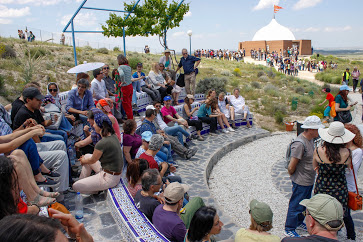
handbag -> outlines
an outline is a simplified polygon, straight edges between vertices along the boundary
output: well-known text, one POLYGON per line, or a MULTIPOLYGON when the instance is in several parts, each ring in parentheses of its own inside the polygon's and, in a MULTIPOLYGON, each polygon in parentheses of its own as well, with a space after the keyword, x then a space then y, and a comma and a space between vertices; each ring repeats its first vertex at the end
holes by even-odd
POLYGON ((352 192, 348 192, 348 207, 352 210, 362 210, 362 197, 359 193, 357 185, 355 173, 353 165, 352 166, 353 175, 356 189, 356 191, 357 193, 352 192))
POLYGON ((345 124, 346 123, 348 123, 352 121, 352 117, 351 114, 349 110, 345 110, 347 111, 342 111, 336 112, 338 118, 338 122, 339 121, 345 124))
POLYGON ((180 87, 185 87, 184 74, 179 74, 178 78, 177 79, 176 85, 178 85, 180 87))

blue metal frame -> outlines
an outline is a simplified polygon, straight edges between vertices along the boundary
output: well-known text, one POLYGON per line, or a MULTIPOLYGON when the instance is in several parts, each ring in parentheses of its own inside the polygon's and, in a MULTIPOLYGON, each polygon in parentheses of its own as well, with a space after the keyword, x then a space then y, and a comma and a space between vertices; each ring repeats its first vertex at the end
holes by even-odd
MULTIPOLYGON (((94 10, 103 11, 117 12, 128 13, 126 17, 125 18, 126 21, 130 15, 131 15, 138 4, 139 4, 140 0, 137 0, 137 1, 134 5, 131 11, 120 10, 106 9, 90 7, 84 7, 84 6, 88 0, 84 0, 71 18, 67 24, 64 28, 62 32, 67 33, 72 33, 72 37, 74 56, 75 64, 77 67, 77 53, 75 43, 75 33, 102 33, 105 31, 75 31, 74 28, 74 19, 80 11, 82 9, 94 10), (70 25, 71 25, 71 30, 67 30, 70 25)), ((126 58, 126 46, 125 39, 126 41, 125 34, 125 27, 123 27, 123 42, 124 54, 126 58)), ((166 49, 166 37, 167 27, 164 32, 164 37, 165 47, 166 49)), ((177 11, 180 6, 184 1, 185 0, 181 0, 175 11, 177 11)), ((168 16, 168 22, 172 16, 168 16)))

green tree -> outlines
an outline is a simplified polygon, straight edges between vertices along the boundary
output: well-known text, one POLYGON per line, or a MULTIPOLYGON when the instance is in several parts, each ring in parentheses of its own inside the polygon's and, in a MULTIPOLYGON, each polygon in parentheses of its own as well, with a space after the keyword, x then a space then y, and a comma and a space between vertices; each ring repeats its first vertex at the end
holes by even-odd
MULTIPOLYGON (((179 2, 173 0, 172 3, 168 4, 168 0, 145 0, 144 5, 137 5, 131 15, 125 20, 125 15, 120 16, 113 13, 110 14, 109 18, 106 22, 106 25, 102 25, 103 34, 108 37, 112 36, 117 37, 123 36, 123 27, 125 27, 125 36, 143 36, 147 37, 150 35, 156 35, 163 36, 165 31, 173 28, 178 27, 184 16, 189 10, 189 3, 182 3, 178 9, 179 2)), ((135 4, 135 0, 129 4, 125 2, 124 7, 125 11, 131 11, 135 4)))

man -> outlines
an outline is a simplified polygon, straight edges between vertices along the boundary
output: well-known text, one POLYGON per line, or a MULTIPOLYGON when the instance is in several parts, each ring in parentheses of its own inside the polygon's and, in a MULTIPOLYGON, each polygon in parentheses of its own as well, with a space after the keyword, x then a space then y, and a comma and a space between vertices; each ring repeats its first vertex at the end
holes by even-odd
POLYGON ((102 69, 95 69, 94 71, 93 69, 93 74, 94 78, 91 83, 91 87, 90 90, 93 95, 94 99, 98 100, 97 101, 101 99, 107 98, 109 97, 105 82, 102 78, 103 78, 103 74, 101 70, 102 69))
POLYGON ((342 85, 348 85, 350 76, 351 75, 349 71, 349 67, 348 69, 347 67, 345 72, 343 72, 342 77, 342 85))
POLYGON ((154 225, 157 230, 162 233, 165 237, 171 241, 175 241, 180 242, 184 241, 186 233, 186 227, 183 221, 179 216, 180 210, 183 204, 184 195, 189 189, 189 185, 181 184, 177 182, 172 182, 174 183, 169 184, 164 191, 165 204, 159 205, 154 211, 152 219, 154 225))
POLYGON ((88 111, 89 110, 96 107, 95 106, 92 96, 92 92, 89 90, 87 90, 89 86, 89 83, 87 79, 80 79, 77 83, 77 88, 72 89, 68 93, 67 103, 65 108, 68 113, 73 114, 76 118, 78 120, 82 120, 83 123, 87 123, 87 119, 88 111))
POLYGON ((183 57, 181 57, 178 67, 176 70, 176 74, 178 72, 181 67, 183 67, 184 71, 184 75, 185 89, 187 94, 192 94, 194 97, 195 91, 195 87, 196 81, 195 83, 196 77, 196 72, 195 72, 197 67, 200 63, 201 59, 190 55, 189 56, 186 48, 182 49, 182 53, 183 57))
POLYGON ((152 222, 152 218, 155 208, 160 205, 160 202, 156 199, 154 194, 159 191, 163 183, 160 175, 157 169, 148 169, 143 172, 141 179, 142 186, 142 190, 139 190, 136 194, 134 200, 134 202, 137 208, 148 218, 150 222, 152 222))
MULTIPOLYGON (((109 75, 109 71, 110 69, 108 64, 105 64, 102 68, 103 76, 103 80, 104 80, 107 91, 108 94, 110 99, 114 102, 115 102, 115 82, 109 75)), ((113 110, 113 115, 118 119, 122 118, 121 117, 121 114, 119 109, 116 108, 116 105, 114 105, 113 110)))
POLYGON ((306 208, 305 213, 305 217, 308 233, 309 231, 310 236, 298 238, 289 238, 287 237, 282 240, 284 242, 296 241, 337 242, 337 232, 344 226, 343 217, 344 214, 342 205, 337 199, 329 195, 325 194, 317 194, 310 199, 305 199, 299 203, 306 208))
MULTIPOLYGON (((45 128, 53 123, 52 119, 48 120, 44 120, 44 119, 40 111, 41 104, 44 97, 37 88, 33 87, 29 87, 23 91, 22 95, 24 99, 25 103, 19 110, 16 114, 14 119, 13 126, 14 130, 19 128, 28 119, 32 119, 36 121, 36 124, 42 124, 45 128)), ((40 139, 36 139, 36 143, 41 141, 44 142, 58 140, 62 140, 66 143, 68 137, 66 132, 61 130, 47 130, 47 132, 51 132, 53 134, 47 133, 42 137, 40 139)), ((55 121, 59 118, 55 115, 55 121)))
POLYGON ((251 126, 248 120, 247 119, 250 115, 249 107, 246 105, 245 100, 241 95, 240 97, 240 92, 239 88, 235 88, 233 91, 233 95, 229 96, 229 100, 234 108, 234 112, 238 114, 243 114, 243 121, 247 121, 247 127, 249 127, 250 129, 251 126))
POLYGON ((308 199, 310 198, 315 179, 316 172, 314 171, 313 166, 314 143, 313 139, 319 137, 318 130, 320 128, 324 128, 319 117, 315 116, 308 116, 301 127, 306 130, 299 135, 296 140, 291 146, 291 158, 288 167, 288 172, 292 181, 292 195, 289 202, 289 206, 285 226, 285 235, 291 237, 300 237, 296 230, 297 228, 306 229, 306 225, 303 223, 304 217, 302 214, 304 207, 298 204, 304 199, 308 199))

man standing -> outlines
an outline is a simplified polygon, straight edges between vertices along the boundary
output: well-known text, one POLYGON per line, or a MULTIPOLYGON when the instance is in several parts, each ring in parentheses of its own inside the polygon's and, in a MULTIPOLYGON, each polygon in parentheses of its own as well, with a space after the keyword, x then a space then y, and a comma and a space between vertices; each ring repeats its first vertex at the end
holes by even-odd
POLYGON ((181 58, 177 69, 176 70, 177 73, 182 66, 184 70, 184 74, 185 88, 187 94, 192 94, 194 97, 195 92, 196 76, 196 72, 195 72, 197 67, 200 63, 201 59, 190 55, 189 56, 186 48, 182 49, 182 53, 183 57, 181 58))
POLYGON ((337 236, 337 232, 344 226, 343 217, 343 208, 340 202, 335 198, 329 195, 325 194, 318 194, 309 199, 305 199, 299 204, 306 207, 305 213, 305 217, 308 233, 309 231, 310 236, 298 238, 289 238, 287 237, 282 240, 282 242, 298 241, 315 241, 336 242, 338 241, 337 236))
POLYGON ((105 82, 102 78, 103 78, 103 74, 101 70, 102 69, 95 69, 93 72, 94 79, 92 80, 91 85, 90 91, 92 92, 93 96, 97 101, 101 99, 107 98, 109 97, 105 82))
POLYGON ((349 71, 349 67, 348 69, 347 67, 345 72, 343 72, 342 77, 342 85, 348 85, 350 76, 351 75, 349 71))
POLYGON ((304 211, 304 207, 298 204, 304 199, 310 199, 314 183, 316 173, 313 168, 314 143, 313 139, 319 137, 318 130, 320 128, 324 128, 319 117, 314 115, 306 118, 303 125, 301 127, 306 130, 296 138, 294 143, 291 146, 291 158, 288 167, 288 172, 292 181, 292 195, 289 202, 289 206, 285 226, 285 235, 289 237, 300 237, 296 230, 297 228, 302 229, 306 229, 306 225, 303 223, 304 219, 302 212, 304 211))

